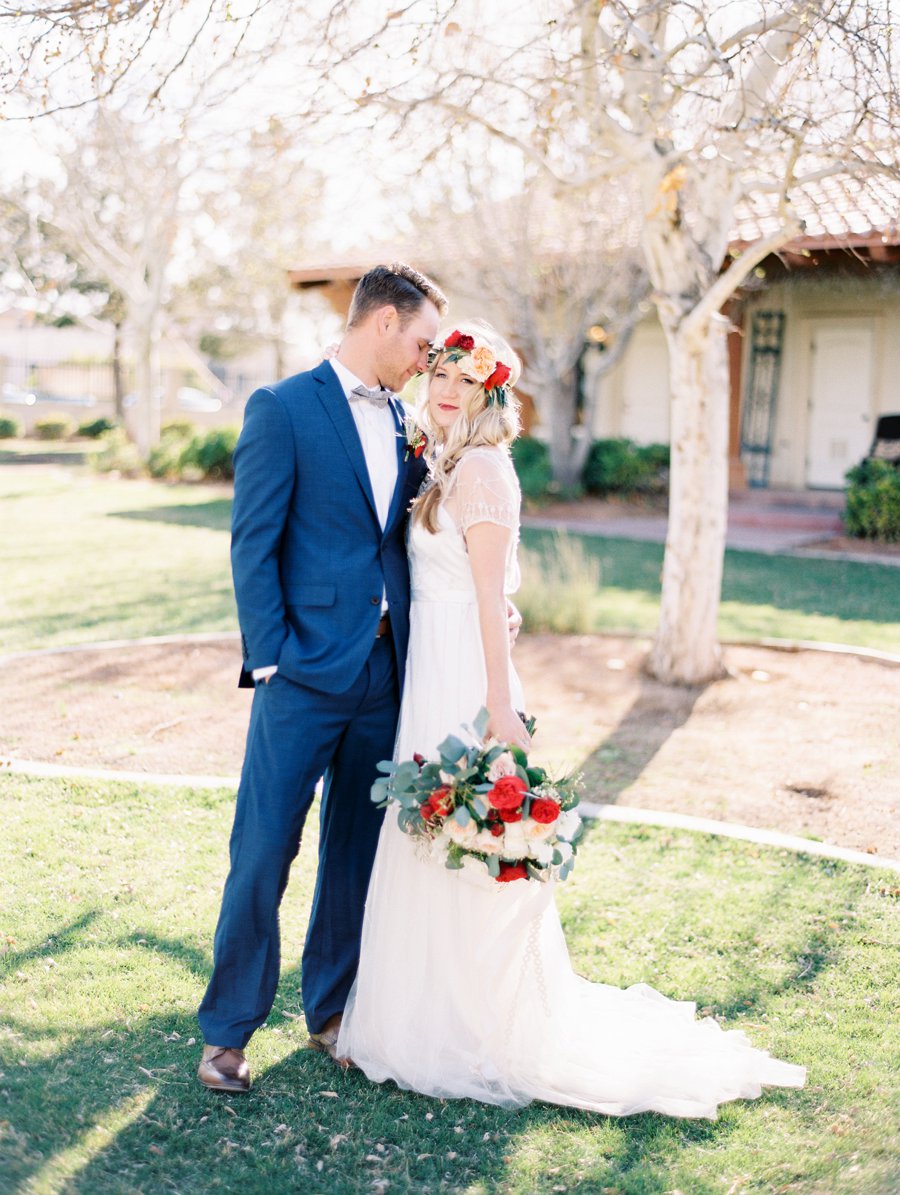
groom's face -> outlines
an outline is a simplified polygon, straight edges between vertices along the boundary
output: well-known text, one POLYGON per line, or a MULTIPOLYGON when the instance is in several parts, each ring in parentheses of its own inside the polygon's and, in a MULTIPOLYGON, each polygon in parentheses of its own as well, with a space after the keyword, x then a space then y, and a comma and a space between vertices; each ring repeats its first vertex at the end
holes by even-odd
POLYGON ((400 391, 415 374, 426 371, 428 361, 428 353, 436 338, 440 317, 436 307, 429 300, 424 300, 416 312, 403 323, 403 317, 393 308, 386 309, 388 313, 383 323, 379 347, 379 359, 375 366, 380 384, 396 392, 400 391))

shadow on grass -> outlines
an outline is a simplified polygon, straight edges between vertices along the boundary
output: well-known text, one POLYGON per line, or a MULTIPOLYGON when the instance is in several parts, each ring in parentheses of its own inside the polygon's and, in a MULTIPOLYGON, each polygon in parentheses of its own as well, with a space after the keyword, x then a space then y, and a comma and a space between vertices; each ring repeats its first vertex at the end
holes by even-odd
POLYGON ((679 687, 666 685, 642 675, 638 696, 615 728, 580 765, 586 787, 593 799, 612 804, 633 784, 675 731, 687 722, 705 687, 679 687))
POLYGON ((214 530, 230 531, 232 500, 229 496, 191 504, 151 507, 145 509, 109 512, 107 517, 166 523, 183 526, 194 526, 214 530))
MULTIPOLYGON (((359 1071, 341 1072, 328 1059, 304 1049, 295 1014, 284 1015, 284 1003, 298 1001, 299 968, 283 974, 276 1007, 256 1051, 257 1058, 276 1044, 280 1059, 267 1068, 258 1065, 252 1094, 235 1098, 205 1091, 194 1078, 201 1043, 193 1012, 161 1010, 141 1019, 127 1015, 95 1025, 56 1052, 7 1071, 2 1084, 16 1114, 7 1145, 6 1177, 17 1186, 88 1195, 128 1195, 173 1190, 183 1195, 202 1195, 217 1189, 263 1195, 276 1191, 307 1191, 330 1195, 369 1192, 558 1191, 594 1193, 607 1187, 650 1195, 671 1191, 694 1166, 693 1151, 724 1150, 740 1118, 730 1109, 717 1122, 676 1120, 649 1113, 619 1119, 543 1104, 510 1110, 466 1101, 439 1101, 369 1082, 359 1071), (295 1038, 284 1052, 285 1034, 295 1038)), ((210 967, 207 952, 176 938, 132 934, 121 942, 170 957, 196 974, 198 996, 210 967)), ((13 1017, 8 1026, 13 1039, 47 1044, 46 1032, 13 1017)), ((87 914, 52 936, 72 949, 91 918, 87 914)), ((694 1173, 690 1179, 691 1195, 710 1195, 721 1186, 694 1173)), ((835 958, 815 935, 804 954, 820 956, 824 967, 835 958)), ((773 992, 761 975, 754 996, 760 1011, 773 992)), ((761 1116, 784 1094, 765 1094, 761 1116)), ((798 973, 787 983, 811 982, 811 973, 798 973)))

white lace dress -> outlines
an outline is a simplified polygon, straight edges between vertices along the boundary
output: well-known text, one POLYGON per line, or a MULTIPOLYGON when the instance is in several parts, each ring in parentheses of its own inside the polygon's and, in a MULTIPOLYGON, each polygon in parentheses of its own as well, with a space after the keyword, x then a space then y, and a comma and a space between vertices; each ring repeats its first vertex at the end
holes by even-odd
MULTIPOLYGON (((676 1116, 713 1118, 722 1101, 760 1096, 763 1085, 802 1086, 804 1068, 777 1061, 751 1046, 742 1032, 726 1032, 712 1019, 696 1021, 694 1003, 672 1001, 642 983, 626 990, 589 982, 573 974, 550 884, 521 881, 503 884, 471 871, 449 871, 400 830, 390 809, 382 831, 367 900, 359 973, 345 1011, 338 1048, 375 1081, 394 1080, 400 1087, 443 1098, 467 1097, 512 1107, 536 1099, 620 1116, 650 1110, 676 1116)), ((484 702, 486 679, 475 593, 463 535, 472 524, 489 521, 512 529, 506 576, 510 593, 517 584, 516 546, 520 498, 514 470, 504 449, 471 449, 457 467, 454 484, 440 511, 437 535, 413 525, 409 543, 412 584, 411 639, 395 757, 408 760, 417 751, 433 758, 438 742, 476 715, 484 702)), ((513 673, 514 705, 522 691, 513 673)))

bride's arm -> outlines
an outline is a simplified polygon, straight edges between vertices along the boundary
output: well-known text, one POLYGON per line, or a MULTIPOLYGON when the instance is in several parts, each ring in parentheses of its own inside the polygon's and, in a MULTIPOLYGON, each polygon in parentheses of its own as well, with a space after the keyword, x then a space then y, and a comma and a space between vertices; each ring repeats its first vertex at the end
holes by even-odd
POLYGON ((513 533, 512 529, 490 522, 479 522, 469 527, 465 534, 470 565, 476 591, 480 626, 487 674, 486 704, 490 717, 487 733, 498 740, 529 749, 531 739, 512 705, 509 680, 509 628, 505 580, 506 560, 513 533))

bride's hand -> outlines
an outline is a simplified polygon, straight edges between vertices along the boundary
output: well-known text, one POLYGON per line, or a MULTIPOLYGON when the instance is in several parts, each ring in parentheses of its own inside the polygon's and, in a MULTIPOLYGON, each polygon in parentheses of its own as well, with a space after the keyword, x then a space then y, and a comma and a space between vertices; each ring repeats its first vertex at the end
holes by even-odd
POLYGON ((486 732, 487 736, 492 738, 499 742, 519 747, 526 752, 531 748, 531 738, 521 719, 511 706, 507 706, 494 710, 489 710, 490 715, 486 732))

